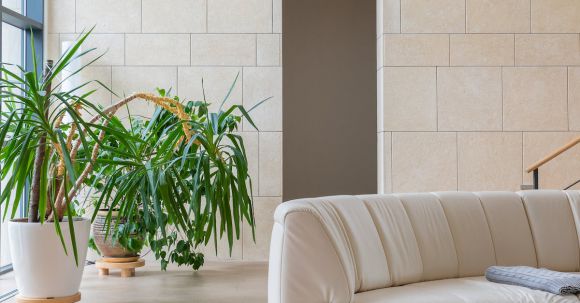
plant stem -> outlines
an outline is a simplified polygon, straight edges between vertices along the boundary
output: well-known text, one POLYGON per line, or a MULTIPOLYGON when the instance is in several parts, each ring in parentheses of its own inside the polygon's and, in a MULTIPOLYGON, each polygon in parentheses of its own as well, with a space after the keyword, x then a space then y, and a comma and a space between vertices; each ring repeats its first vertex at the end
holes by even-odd
POLYGON ((45 160, 46 142, 46 135, 44 132, 39 139, 39 145, 37 146, 35 159, 34 164, 34 169, 32 183, 32 188, 31 197, 29 203, 28 222, 39 222, 39 210, 40 188, 40 182, 42 170, 42 165, 45 160))
MULTIPOLYGON (((46 143, 47 135, 44 131, 40 136, 38 145, 36 151, 33 172, 31 195, 29 202, 28 222, 37 222, 40 220, 39 215, 39 208, 40 194, 48 194, 46 193, 40 193, 40 186, 42 175, 42 168, 43 164, 46 159, 46 143)), ((44 119, 48 119, 48 112, 49 98, 51 91, 51 83, 48 83, 45 96, 43 101, 45 102, 43 108, 45 108, 44 119)), ((53 64, 53 60, 48 60, 45 70, 45 80, 50 76, 53 64)), ((49 176, 43 176, 46 178, 49 176)))

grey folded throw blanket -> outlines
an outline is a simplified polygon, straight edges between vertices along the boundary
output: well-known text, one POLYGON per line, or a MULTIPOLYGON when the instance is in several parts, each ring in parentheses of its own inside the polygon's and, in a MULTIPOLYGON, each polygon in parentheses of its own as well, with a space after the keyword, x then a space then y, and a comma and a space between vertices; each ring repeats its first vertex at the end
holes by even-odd
POLYGON ((544 291, 559 295, 575 294, 580 293, 580 274, 568 273, 554 271, 543 268, 536 268, 524 266, 514 266, 510 267, 498 266, 491 266, 486 271, 485 276, 488 281, 499 283, 527 287, 532 289, 544 291))

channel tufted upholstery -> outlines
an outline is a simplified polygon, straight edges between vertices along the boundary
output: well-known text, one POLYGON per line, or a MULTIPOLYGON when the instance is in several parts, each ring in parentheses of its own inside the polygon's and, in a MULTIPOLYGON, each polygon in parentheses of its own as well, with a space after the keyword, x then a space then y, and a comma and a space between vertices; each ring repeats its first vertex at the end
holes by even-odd
POLYGON ((517 192, 450 192, 326 197, 291 201, 280 205, 276 211, 270 252, 269 303, 330 302, 334 303, 441 302, 580 302, 574 296, 562 297, 514 286, 501 285, 488 282, 481 276, 490 265, 525 265, 569 272, 580 272, 580 232, 580 193, 575 191, 553 191, 544 190, 517 192))

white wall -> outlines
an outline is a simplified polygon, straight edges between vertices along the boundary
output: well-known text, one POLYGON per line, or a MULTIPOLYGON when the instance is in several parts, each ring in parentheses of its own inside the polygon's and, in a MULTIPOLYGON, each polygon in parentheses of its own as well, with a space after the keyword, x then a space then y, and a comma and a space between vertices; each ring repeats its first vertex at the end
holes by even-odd
MULTIPOLYGON (((75 0, 47 0, 47 40, 48 58, 55 58, 61 51, 62 43, 74 39, 82 31, 96 25, 94 32, 85 46, 108 52, 98 62, 83 72, 80 79, 99 79, 120 96, 139 91, 152 91, 157 87, 171 88, 182 98, 201 100, 202 96, 201 81, 203 77, 207 98, 219 104, 238 72, 241 77, 231 96, 231 104, 242 104, 249 107, 265 97, 274 96, 271 100, 255 111, 253 116, 260 131, 256 131, 246 123, 240 131, 245 140, 254 187, 257 228, 257 244, 252 243, 250 232, 244 232, 243 240, 236 243, 232 259, 263 260, 267 258, 273 211, 281 201, 282 187, 282 129, 281 0, 75 0)), ((91 101, 105 106, 118 99, 102 88, 91 101)), ((132 114, 146 115, 152 113, 152 107, 143 103, 133 103, 130 109, 132 114)), ((228 259, 225 241, 219 251, 219 259, 228 259)), ((208 249, 207 258, 212 259, 213 249, 208 249)))

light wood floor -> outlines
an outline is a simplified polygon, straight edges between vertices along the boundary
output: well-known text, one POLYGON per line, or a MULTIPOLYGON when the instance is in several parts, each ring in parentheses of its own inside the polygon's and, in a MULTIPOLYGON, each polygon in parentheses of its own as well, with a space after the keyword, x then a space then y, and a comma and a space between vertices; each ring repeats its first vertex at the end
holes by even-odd
MULTIPOLYGON (((82 302, 89 303, 126 303, 165 302, 177 303, 181 302, 196 303, 220 303, 224 302, 249 303, 267 303, 267 263, 259 262, 208 262, 198 273, 188 270, 172 268, 166 272, 161 272, 158 266, 152 265, 137 269, 136 276, 132 278, 121 278, 119 272, 113 271, 109 277, 99 277, 94 265, 86 267, 81 288, 82 302)), ((0 280, 5 286, 10 282, 0 280)), ((12 299, 7 302, 14 302, 12 299)))

